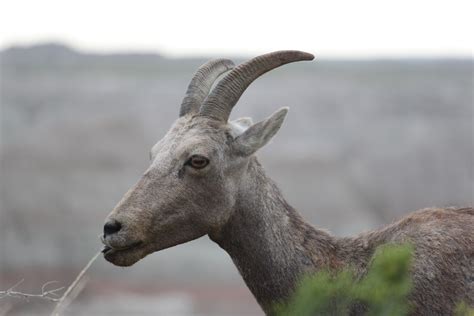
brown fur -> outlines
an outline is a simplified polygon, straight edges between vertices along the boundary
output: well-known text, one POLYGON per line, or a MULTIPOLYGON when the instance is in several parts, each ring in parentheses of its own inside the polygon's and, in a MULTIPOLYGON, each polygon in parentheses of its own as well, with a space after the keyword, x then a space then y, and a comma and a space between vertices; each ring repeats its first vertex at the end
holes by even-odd
MULTIPOLYGON (((388 243, 411 243, 416 247, 412 274, 414 286, 410 299, 413 306, 413 315, 451 315, 456 304, 462 301, 474 306, 474 232, 474 210, 470 208, 423 209, 413 213, 396 222, 381 229, 361 234, 354 237, 337 238, 321 230, 316 229, 302 219, 298 213, 285 202, 276 186, 271 185, 264 196, 273 200, 278 207, 269 211, 273 213, 280 212, 278 223, 289 222, 274 229, 272 238, 262 240, 264 229, 258 228, 252 229, 261 221, 268 222, 262 214, 267 208, 244 207, 241 212, 251 212, 262 216, 252 216, 251 222, 247 222, 247 216, 232 219, 227 226, 243 226, 237 231, 224 226, 222 235, 214 238, 232 257, 249 287, 265 310, 269 313, 274 302, 285 301, 293 291, 298 276, 324 269, 337 270, 346 266, 354 267, 360 276, 364 275, 374 252, 378 246, 388 243), (235 246, 236 240, 243 239, 235 246), (259 255, 269 253, 269 257, 259 255)), ((263 170, 253 172, 264 179, 263 170)), ((255 168, 260 169, 259 164, 255 161, 255 168)))

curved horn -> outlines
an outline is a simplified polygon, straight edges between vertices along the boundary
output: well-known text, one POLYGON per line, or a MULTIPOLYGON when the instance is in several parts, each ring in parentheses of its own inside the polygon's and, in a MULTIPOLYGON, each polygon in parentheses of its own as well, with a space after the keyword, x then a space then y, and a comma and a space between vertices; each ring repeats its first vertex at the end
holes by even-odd
POLYGON ((200 112, 201 115, 211 117, 220 121, 227 122, 232 109, 248 86, 257 78, 267 72, 282 65, 296 61, 307 60, 313 60, 314 56, 309 53, 298 51, 277 51, 256 57, 238 66, 223 78, 213 90, 202 106, 200 112))
POLYGON ((216 59, 207 62, 199 68, 193 77, 188 87, 187 91, 180 108, 179 116, 183 116, 189 113, 196 113, 204 100, 207 96, 215 80, 221 75, 234 67, 234 63, 230 60, 226 59, 216 59))

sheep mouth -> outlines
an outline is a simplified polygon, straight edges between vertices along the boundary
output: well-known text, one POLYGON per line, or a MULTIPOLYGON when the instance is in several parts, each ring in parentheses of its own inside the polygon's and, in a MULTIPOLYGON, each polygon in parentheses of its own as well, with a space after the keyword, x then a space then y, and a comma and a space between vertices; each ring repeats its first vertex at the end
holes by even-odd
POLYGON ((116 253, 117 252, 121 252, 129 250, 132 250, 137 248, 143 244, 141 241, 139 241, 123 247, 112 247, 106 244, 104 246, 101 252, 105 255, 108 254, 116 253))
POLYGON ((130 244, 125 247, 112 247, 106 243, 102 251, 105 260, 117 266, 127 267, 132 265, 144 257, 149 253, 147 246, 141 241, 130 244))

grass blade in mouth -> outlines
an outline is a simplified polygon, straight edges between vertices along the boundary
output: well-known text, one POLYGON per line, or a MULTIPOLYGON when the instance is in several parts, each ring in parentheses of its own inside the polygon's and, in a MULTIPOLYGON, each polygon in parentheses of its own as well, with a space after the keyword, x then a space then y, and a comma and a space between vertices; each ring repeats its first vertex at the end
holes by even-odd
POLYGON ((81 280, 85 273, 99 256, 102 252, 103 251, 100 251, 96 253, 86 265, 80 272, 72 283, 64 293, 62 297, 61 297, 51 315, 52 316, 59 316, 66 306, 65 302, 67 297, 71 292, 78 284, 81 280))

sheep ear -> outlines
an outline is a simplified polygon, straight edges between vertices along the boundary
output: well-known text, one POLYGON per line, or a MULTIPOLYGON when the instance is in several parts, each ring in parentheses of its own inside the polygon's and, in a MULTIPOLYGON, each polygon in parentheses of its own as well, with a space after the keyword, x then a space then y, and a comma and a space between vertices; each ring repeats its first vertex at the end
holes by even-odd
POLYGON ((231 129, 232 135, 235 138, 239 136, 245 132, 253 123, 252 119, 249 117, 243 117, 229 122, 229 125, 231 129))
POLYGON ((253 126, 253 122, 252 118, 248 117, 244 117, 231 121, 231 123, 238 125, 246 129, 247 128, 249 128, 252 124, 253 126))
POLYGON ((280 128, 288 111, 288 107, 284 107, 275 112, 268 118, 249 127, 248 129, 235 139, 232 145, 235 153, 242 156, 247 156, 251 155, 270 141, 270 140, 277 132, 280 128))

